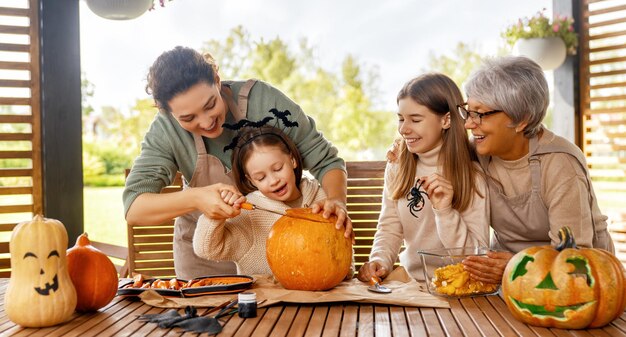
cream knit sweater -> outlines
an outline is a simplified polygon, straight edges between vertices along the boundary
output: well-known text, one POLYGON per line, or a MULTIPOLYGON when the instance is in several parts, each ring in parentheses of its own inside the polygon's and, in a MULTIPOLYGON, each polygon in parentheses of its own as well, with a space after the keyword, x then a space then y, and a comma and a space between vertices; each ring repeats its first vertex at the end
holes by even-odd
MULTIPOLYGON (((380 216, 369 261, 377 261, 389 271, 393 270, 393 265, 396 261, 403 242, 406 248, 400 255, 400 264, 405 267, 411 276, 420 280, 424 280, 423 268, 417 250, 477 246, 488 246, 489 240, 489 212, 488 194, 485 180, 477 176, 477 189, 483 197, 475 194, 469 207, 461 213, 452 208, 435 210, 426 196, 424 208, 414 216, 409 212, 407 197, 396 200, 389 199, 390 191, 387 183, 391 177, 402 173, 398 171, 398 165, 389 163, 386 168, 382 210, 380 216)), ((420 155, 416 170, 416 177, 423 176, 442 171, 437 165, 440 146, 426 153, 420 155)))
MULTIPOLYGON (((193 239, 194 254, 206 259, 220 261, 235 261, 238 273, 247 275, 258 274, 272 274, 266 258, 266 239, 273 224, 279 219, 280 215, 260 210, 242 210, 241 214, 228 220, 213 220, 203 215, 199 218, 193 239)), ((303 177, 300 184, 300 190, 302 194, 302 203, 299 207, 308 207, 316 201, 327 198, 324 192, 320 187, 318 181, 303 177)), ((258 190, 247 195, 247 201, 257 206, 274 210, 281 212, 290 207, 283 202, 270 199, 262 195, 258 190)))

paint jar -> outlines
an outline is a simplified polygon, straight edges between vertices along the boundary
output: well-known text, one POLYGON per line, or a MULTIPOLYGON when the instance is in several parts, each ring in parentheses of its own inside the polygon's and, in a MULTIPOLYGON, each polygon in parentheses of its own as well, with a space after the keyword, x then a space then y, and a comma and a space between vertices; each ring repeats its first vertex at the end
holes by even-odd
POLYGON ((252 292, 243 292, 238 294, 238 313, 239 317, 244 318, 252 318, 257 316, 257 307, 256 294, 252 292))

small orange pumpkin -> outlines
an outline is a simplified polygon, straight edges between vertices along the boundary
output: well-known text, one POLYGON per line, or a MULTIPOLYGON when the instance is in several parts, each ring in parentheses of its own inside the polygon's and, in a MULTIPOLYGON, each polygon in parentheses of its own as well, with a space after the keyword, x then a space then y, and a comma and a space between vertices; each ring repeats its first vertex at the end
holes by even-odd
POLYGON ((95 311, 105 306, 113 299, 116 294, 118 285, 118 276, 115 267, 109 258, 103 253, 91 245, 87 233, 84 233, 77 238, 75 246, 69 249, 67 253, 68 268, 71 280, 77 292, 77 300, 76 310, 82 312, 95 311))
POLYGON ((626 270, 615 256, 601 249, 577 248, 573 236, 569 227, 563 227, 559 232, 560 242, 555 248, 548 246, 527 248, 513 256, 506 267, 502 284, 503 296, 508 307, 514 317, 521 321, 531 325, 569 329, 596 328, 606 325, 622 314, 626 306, 626 270))
POLYGON ((306 209, 288 209, 286 215, 281 217, 273 226, 266 241, 266 249, 268 264, 275 277, 285 289, 302 290, 326 290, 334 287, 344 279, 350 270, 352 258, 352 249, 350 240, 344 237, 344 232, 335 228, 336 216, 325 220, 321 214, 312 214, 310 208, 306 209))

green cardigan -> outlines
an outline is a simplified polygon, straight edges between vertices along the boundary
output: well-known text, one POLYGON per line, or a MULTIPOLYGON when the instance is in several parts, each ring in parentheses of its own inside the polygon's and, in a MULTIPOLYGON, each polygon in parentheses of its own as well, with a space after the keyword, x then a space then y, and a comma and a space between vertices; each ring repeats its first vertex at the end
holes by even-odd
MULTIPOLYGON (((171 183, 177 171, 181 172, 187 181, 191 179, 195 168, 197 156, 192 134, 182 128, 170 113, 158 112, 144 138, 140 155, 136 159, 127 180, 123 196, 125 215, 137 196, 143 193, 159 193, 161 189, 171 183)), ((345 162, 337 156, 338 150, 316 129, 314 120, 306 115, 298 105, 277 89, 262 81, 258 81, 249 93, 247 120, 258 121, 267 116, 274 116, 268 110, 275 108, 280 111, 290 110, 291 114, 287 119, 298 122, 298 127, 285 128, 282 124, 274 125, 275 119, 268 123, 282 129, 296 143, 304 162, 304 169, 309 170, 320 182, 327 171, 334 169, 345 169, 345 162)), ((225 129, 218 138, 213 139, 203 138, 209 154, 216 156, 227 168, 231 168, 231 150, 224 152, 223 148, 231 142, 236 132, 225 129)), ((234 99, 245 82, 235 81, 223 81, 223 83, 231 86, 234 99)), ((226 123, 234 123, 233 114, 227 113, 226 123)))

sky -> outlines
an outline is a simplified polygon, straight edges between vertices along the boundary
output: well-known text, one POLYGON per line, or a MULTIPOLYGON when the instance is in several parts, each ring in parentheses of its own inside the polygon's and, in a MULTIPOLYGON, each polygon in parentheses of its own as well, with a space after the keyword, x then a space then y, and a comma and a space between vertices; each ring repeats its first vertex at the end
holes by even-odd
POLYGON ((379 71, 380 108, 392 110, 396 108, 395 95, 405 82, 423 72, 428 67, 429 53, 440 55, 451 54, 458 42, 470 44, 483 55, 494 55, 498 47, 505 44, 499 33, 520 18, 533 15, 544 8, 551 14, 552 0, 505 1, 499 0, 391 0, 384 1, 362 0, 319 0, 315 1, 263 0, 216 1, 212 0, 171 0, 162 7, 157 7, 134 20, 119 21, 103 19, 91 12, 84 1, 80 1, 81 67, 88 80, 95 85, 94 96, 89 103, 98 111, 101 106, 112 106, 123 111, 134 105, 135 100, 150 97, 145 93, 146 75, 149 67, 160 54, 179 45, 200 49, 204 41, 212 39, 223 40, 234 27, 241 25, 249 32, 253 41, 278 37, 294 46, 304 37, 314 49, 317 63, 324 68, 339 71, 342 60, 349 54, 355 57, 361 64, 379 71))

